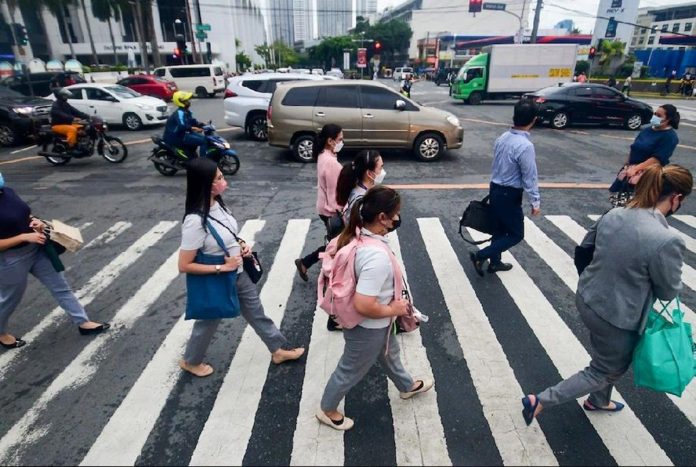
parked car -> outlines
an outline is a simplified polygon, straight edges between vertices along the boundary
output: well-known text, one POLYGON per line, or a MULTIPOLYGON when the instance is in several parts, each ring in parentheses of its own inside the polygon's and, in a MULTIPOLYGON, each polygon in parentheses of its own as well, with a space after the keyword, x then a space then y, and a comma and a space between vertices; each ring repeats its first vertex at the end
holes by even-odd
POLYGON ((332 68, 327 72, 326 73, 327 76, 333 76, 343 80, 344 76, 344 75, 342 71, 338 68, 334 68, 336 67, 332 68))
POLYGON ((167 105, 163 100, 149 96, 144 96, 126 87, 115 84, 79 84, 66 87, 74 95, 68 102, 77 109, 91 115, 99 115, 106 123, 119 125, 123 125, 130 130, 138 130, 147 125, 153 125, 165 122, 168 117, 167 105))
POLYGON ((25 96, 5 86, 0 86, 0 146, 11 146, 19 144, 27 138, 35 135, 41 125, 50 123, 51 100, 43 98, 25 96))
POLYGON ((198 98, 209 97, 213 97, 218 93, 224 92, 225 86, 225 78, 223 69, 220 66, 203 64, 204 65, 189 65, 167 66, 158 68, 153 71, 156 77, 168 79, 175 82, 179 90, 193 92, 198 98))
POLYGON ((39 97, 46 97, 50 95, 54 88, 67 86, 80 83, 84 83, 87 81, 77 72, 66 71, 64 72, 45 72, 31 73, 28 77, 26 74, 10 76, 2 79, 0 85, 5 86, 17 92, 26 96, 32 95, 39 97))
POLYGON ((398 67, 394 69, 392 76, 392 77, 394 81, 400 81, 404 79, 404 74, 409 73, 407 74, 413 75, 414 72, 412 67, 398 67))
POLYGON ((312 147, 316 136, 325 123, 336 123, 343 128, 345 146, 349 148, 398 148, 412 150, 418 159, 425 161, 435 161, 449 148, 460 148, 463 143, 463 129, 457 117, 450 113, 439 109, 422 106, 402 96, 392 89, 376 81, 323 81, 279 83, 272 97, 268 112, 269 145, 291 149, 295 158, 302 162, 312 162, 312 147))
POLYGON ((225 91, 224 108, 225 121, 228 125, 243 128, 248 136, 259 141, 267 140, 267 133, 266 114, 271 97, 278 83, 282 82, 302 80, 322 80, 322 76, 310 74, 284 73, 266 73, 262 74, 249 74, 231 78, 225 91))
POLYGON ((617 90, 601 84, 579 83, 567 83, 560 86, 548 87, 532 93, 525 94, 522 98, 533 99, 539 106, 539 119, 544 123, 549 123, 554 129, 563 129, 572 124, 587 124, 591 123, 600 124, 619 124, 630 130, 637 130, 651 119, 653 111, 651 106, 643 102, 628 97, 617 90))
POLYGON ((158 98, 170 102, 173 95, 178 89, 175 83, 172 81, 152 75, 142 74, 137 74, 121 79, 116 84, 127 87, 141 94, 158 98))

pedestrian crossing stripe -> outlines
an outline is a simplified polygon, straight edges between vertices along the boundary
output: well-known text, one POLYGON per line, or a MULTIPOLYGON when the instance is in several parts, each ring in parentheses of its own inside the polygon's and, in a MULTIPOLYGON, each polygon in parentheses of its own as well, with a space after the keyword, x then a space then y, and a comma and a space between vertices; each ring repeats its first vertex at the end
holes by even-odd
MULTIPOLYGON (((558 465, 560 461, 540 423, 527 428, 520 415, 522 387, 478 296, 478 285, 456 253, 462 244, 452 242, 439 218, 417 218, 417 225, 451 321, 496 449, 504 465, 558 465)), ((177 267, 178 251, 170 251, 167 258, 114 314, 111 331, 92 339, 73 360, 54 377, 18 421, 0 432, 0 462, 19 464, 49 430, 61 430, 61 425, 47 422, 49 404, 61 395, 94 383, 101 357, 108 355, 117 339, 126 334, 179 276, 177 267)), ((182 354, 192 326, 181 318, 175 322, 133 385, 102 424, 101 431, 89 447, 85 445, 81 465, 132 465, 136 464, 181 373, 176 363, 182 354)), ((250 327, 246 327, 190 458, 184 461, 192 465, 239 465, 244 462, 270 368, 268 351, 250 327)), ((344 465, 347 438, 341 433, 319 424, 313 417, 325 384, 342 353, 343 341, 340 334, 325 331, 326 314, 315 309, 305 367, 289 460, 291 465, 344 465)), ((563 378, 572 375, 589 361, 589 354, 532 278, 533 273, 520 266, 514 249, 502 259, 515 265, 511 271, 496 276, 563 378)), ((391 412, 397 465, 452 465, 455 446, 449 445, 441 419, 448 416, 439 406, 438 385, 448 383, 436 380, 434 390, 407 401, 400 400, 396 388, 390 383, 387 403, 391 412)), ((621 465, 673 465, 669 450, 658 441, 640 414, 628 406, 620 415, 585 415, 615 461, 621 465)), ((273 261, 264 261, 267 275, 259 294, 268 315, 280 326, 296 281, 293 261, 308 246, 310 219, 289 220, 273 261)), ((102 294, 146 252, 157 245, 179 222, 161 221, 136 240, 75 292, 85 306, 102 294)), ((571 257, 541 229, 541 225, 525 219, 525 242, 573 293, 578 282, 571 257)), ((0 380, 21 376, 17 369, 26 359, 26 349, 47 339, 47 332, 58 325, 63 311, 56 307, 26 334, 29 346, 0 354, 0 380)), ((404 363, 415 378, 434 375, 426 350, 431 343, 418 332, 399 336, 404 363)), ((690 385, 682 398, 669 398, 690 424, 680 432, 690 432, 696 425, 696 386, 690 385)), ((112 247, 114 240, 133 227, 129 222, 117 222, 86 244, 83 250, 112 247)), ((586 230, 568 215, 544 217, 576 244, 586 230)), ((256 219, 245 222, 240 236, 251 242, 266 230, 266 221, 256 219)), ((696 271, 686 264, 684 272, 686 286, 696 291, 696 271)), ((390 244, 403 265, 401 240, 396 232, 389 235, 390 244)), ((694 216, 674 216, 688 228, 696 228, 694 216)), ((311 296, 308 307, 315 308, 312 284, 301 293, 311 296)), ((680 230, 689 247, 696 245, 696 240, 680 230)), ((471 230, 470 235, 478 241, 483 235, 471 230)), ((696 321, 693 311, 685 307, 690 320, 696 321)), ((405 266, 405 272, 420 273, 405 266)))

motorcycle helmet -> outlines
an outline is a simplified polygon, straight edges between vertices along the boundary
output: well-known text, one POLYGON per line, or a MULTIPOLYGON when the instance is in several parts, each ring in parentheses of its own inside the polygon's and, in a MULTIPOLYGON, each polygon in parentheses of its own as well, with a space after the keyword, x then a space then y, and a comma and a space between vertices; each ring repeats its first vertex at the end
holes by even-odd
POLYGON ((190 92, 182 91, 178 91, 173 94, 172 100, 175 105, 180 108, 186 108, 188 103, 194 95, 190 92))
POLYGON ((64 88, 56 88, 53 93, 56 98, 63 101, 66 101, 70 98, 74 96, 72 94, 68 89, 64 88))

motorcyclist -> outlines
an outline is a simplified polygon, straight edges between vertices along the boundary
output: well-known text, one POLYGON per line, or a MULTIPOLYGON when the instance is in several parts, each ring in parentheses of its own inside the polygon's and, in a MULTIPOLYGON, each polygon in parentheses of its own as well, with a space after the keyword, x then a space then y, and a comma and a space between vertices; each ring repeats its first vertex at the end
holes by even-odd
POLYGON ((56 88, 53 93, 56 99, 51 108, 51 119, 52 131, 58 134, 65 136, 69 149, 75 148, 78 138, 78 132, 84 126, 76 122, 89 119, 88 115, 76 109, 68 103, 68 99, 73 97, 71 92, 65 88, 56 88))
POLYGON ((199 155, 204 157, 207 153, 207 139, 203 134, 203 124, 194 118, 190 110, 190 101, 193 96, 192 92, 178 91, 173 94, 172 101, 178 108, 175 112, 171 114, 167 121, 164 132, 163 139, 166 143, 174 147, 195 146, 199 147, 199 155))

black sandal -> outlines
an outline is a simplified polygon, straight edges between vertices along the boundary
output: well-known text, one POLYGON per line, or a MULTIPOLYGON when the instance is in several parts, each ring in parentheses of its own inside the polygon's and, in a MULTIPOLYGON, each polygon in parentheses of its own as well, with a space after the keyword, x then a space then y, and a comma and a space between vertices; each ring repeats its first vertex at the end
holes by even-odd
POLYGON ((531 425, 531 424, 535 417, 534 415, 539 404, 539 399, 535 395, 535 402, 536 403, 532 404, 529 396, 526 396, 521 399, 523 406, 522 414, 527 426, 531 425))

